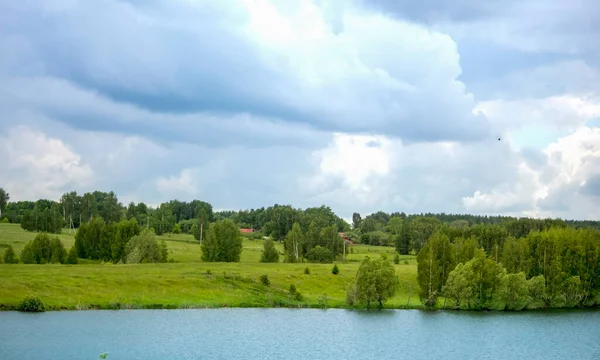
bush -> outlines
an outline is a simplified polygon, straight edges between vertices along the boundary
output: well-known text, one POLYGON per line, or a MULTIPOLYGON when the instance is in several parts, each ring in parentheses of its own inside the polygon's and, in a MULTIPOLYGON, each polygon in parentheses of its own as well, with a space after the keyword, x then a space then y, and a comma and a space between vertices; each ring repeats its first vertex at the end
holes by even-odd
POLYGON ((317 246, 312 249, 307 253, 306 257, 310 263, 332 263, 334 258, 333 253, 328 249, 317 245, 317 246))
POLYGON ((400 256, 397 252, 394 257, 394 264, 399 264, 400 262, 400 256))
POLYGON ((409 261, 407 260, 405 260, 404 263, 405 265, 409 265, 409 261))
POLYGON ((134 264, 137 263, 151 263, 166 262, 167 260, 166 255, 169 254, 163 239, 159 245, 154 235, 150 230, 145 229, 138 235, 132 237, 127 244, 125 251, 125 255, 126 263, 134 264))
POLYGON ((294 296, 297 291, 297 289, 295 285, 293 284, 291 284, 289 288, 289 294, 294 296))
POLYGON ((346 301, 348 305, 353 306, 356 302, 358 299, 358 294, 357 290, 356 283, 352 282, 348 288, 346 296, 346 301))
POLYGON ((310 274, 310 270, 309 267, 306 267, 304 270, 304 274, 308 275, 310 274))
POLYGON ((26 244, 21 253, 21 261, 25 264, 36 264, 59 263, 64 263, 66 259, 67 255, 65 248, 60 239, 57 237, 50 239, 49 235, 45 233, 40 233, 33 240, 26 244))
POLYGON ((328 306, 328 298, 327 294, 323 294, 323 295, 318 297, 318 303, 321 308, 327 308, 328 306))
POLYGON ((180 224, 176 224, 173 226, 172 233, 175 234, 181 234, 182 230, 180 224))
POLYGON ((27 296, 19 305, 18 310, 24 312, 44 312, 46 309, 44 304, 40 298, 31 296, 27 296))
POLYGON ((68 253, 67 259, 66 260, 66 264, 78 264, 77 250, 76 250, 75 246, 72 246, 68 253))
POLYGON ((297 290, 296 286, 293 284, 291 284, 289 290, 289 294, 294 300, 298 301, 302 301, 303 299, 303 295, 299 292, 297 290))
POLYGON ((264 274, 260 276, 260 280, 262 284, 266 286, 270 286, 270 281, 267 274, 264 274))
POLYGON ((338 264, 335 264, 332 270, 332 274, 335 275, 339 274, 339 269, 337 265, 338 264))
POLYGON ((18 260, 16 256, 13 248, 9 245, 4 254, 4 262, 7 264, 14 264, 18 263, 18 260))
POLYGON ((4 223, 9 223, 9 219, 6 217, 4 217, 1 222, 4 223))
POLYGON ((279 262, 279 254, 275 247, 274 243, 272 239, 269 239, 265 240, 260 262, 269 263, 275 263, 279 262))

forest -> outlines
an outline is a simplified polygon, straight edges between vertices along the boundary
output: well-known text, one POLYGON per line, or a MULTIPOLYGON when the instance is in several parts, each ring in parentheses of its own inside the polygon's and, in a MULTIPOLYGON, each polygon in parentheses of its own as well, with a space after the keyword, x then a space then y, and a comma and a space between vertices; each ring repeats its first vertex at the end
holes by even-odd
POLYGON ((0 222, 17 223, 26 231, 57 234, 64 230, 75 233, 75 244, 72 255, 51 239, 41 239, 26 249, 40 248, 41 242, 56 250, 58 255, 24 255, 31 262, 68 262, 67 258, 94 259, 116 263, 168 262, 168 250, 165 244, 153 238, 164 234, 189 234, 202 243, 202 260, 206 262, 239 262, 242 245, 240 228, 253 229, 245 237, 252 239, 266 239, 260 262, 279 262, 279 252, 275 250, 274 242, 283 245, 284 263, 328 263, 345 260, 345 255, 355 243, 373 246, 393 246, 396 251, 395 264, 399 255, 417 255, 417 274, 421 301, 425 307, 438 307, 441 298, 445 308, 519 310, 525 308, 544 308, 594 306, 600 303, 600 222, 556 219, 541 219, 437 213, 415 214, 377 212, 363 217, 355 212, 349 224, 326 206, 299 209, 292 206, 275 204, 266 208, 232 211, 214 211, 210 203, 199 200, 186 201, 172 200, 154 208, 142 203, 121 204, 114 192, 66 193, 57 201, 47 200, 9 202, 11 196, 0 188, 0 222))

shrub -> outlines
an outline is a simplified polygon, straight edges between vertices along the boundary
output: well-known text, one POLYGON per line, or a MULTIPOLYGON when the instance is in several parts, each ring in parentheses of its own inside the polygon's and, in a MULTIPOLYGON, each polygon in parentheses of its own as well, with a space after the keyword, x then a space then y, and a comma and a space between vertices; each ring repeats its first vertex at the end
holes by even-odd
POLYGON ((333 262, 334 256, 332 252, 328 249, 317 245, 317 246, 312 249, 307 253, 306 257, 310 263, 329 263, 333 262))
POLYGON ((303 299, 303 295, 299 292, 298 292, 296 287, 294 284, 290 284, 289 293, 289 294, 294 300, 298 301, 302 301, 303 299))
POLYGON ((182 230, 180 224, 175 224, 172 230, 172 233, 175 234, 181 234, 182 230))
POLYGON ((72 246, 68 253, 67 259, 66 260, 66 264, 78 264, 77 250, 76 250, 75 246, 72 246))
POLYGON ((267 274, 264 274, 260 276, 260 280, 262 284, 266 286, 270 286, 270 281, 267 274))
POLYGON ((21 261, 25 264, 36 264, 59 263, 64 263, 66 259, 67 255, 65 248, 61 241, 58 237, 50 238, 48 234, 44 233, 39 233, 33 240, 26 244, 21 253, 21 261))
POLYGON ((304 274, 308 275, 310 274, 310 270, 309 267, 306 267, 304 270, 304 274))
POLYGON ((9 245, 4 254, 4 262, 7 264, 14 264, 18 263, 18 260, 16 256, 13 248, 9 245))
POLYGON ((358 299, 358 294, 356 284, 355 282, 352 282, 348 288, 346 296, 346 301, 348 305, 353 306, 356 302, 358 299))
POLYGON ((335 275, 339 274, 339 269, 337 265, 336 263, 332 269, 332 274, 335 275))
POLYGON ((394 264, 399 264, 400 262, 400 256, 397 252, 394 257, 394 264))
POLYGON ((328 306, 328 298, 327 294, 323 294, 323 295, 318 297, 318 303, 321 308, 327 308, 328 306))
POLYGON ((407 260, 405 260, 404 263, 405 265, 409 265, 409 261, 407 260))
POLYGON ((168 250, 166 247, 166 243, 163 245, 164 239, 159 245, 153 233, 147 229, 145 229, 138 235, 132 237, 127 244, 125 251, 126 262, 131 264, 138 263, 151 263, 166 262, 167 260, 166 255, 168 254, 168 250))
POLYGON ((19 305, 18 310, 24 312, 43 312, 46 310, 44 304, 40 298, 32 296, 27 296, 19 305))
POLYGON ((6 217, 4 217, 1 222, 4 223, 9 223, 9 219, 6 217))
POLYGON ((279 260, 279 254, 275 247, 274 243, 272 239, 269 239, 265 240, 260 262, 269 263, 277 263, 279 260))

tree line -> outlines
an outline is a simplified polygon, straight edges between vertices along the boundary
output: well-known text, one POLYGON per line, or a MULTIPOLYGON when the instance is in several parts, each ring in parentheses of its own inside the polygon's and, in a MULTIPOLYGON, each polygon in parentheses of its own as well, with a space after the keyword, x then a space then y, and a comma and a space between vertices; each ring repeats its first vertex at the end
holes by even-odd
POLYGON ((418 280, 420 288, 420 298, 425 306, 432 307, 438 305, 438 298, 444 297, 444 307, 476 309, 520 310, 524 308, 555 308, 600 305, 600 231, 593 229, 579 229, 563 226, 539 230, 535 229, 519 238, 503 233, 504 239, 491 245, 485 233, 481 236, 476 235, 451 237, 441 229, 434 232, 418 254, 418 280))

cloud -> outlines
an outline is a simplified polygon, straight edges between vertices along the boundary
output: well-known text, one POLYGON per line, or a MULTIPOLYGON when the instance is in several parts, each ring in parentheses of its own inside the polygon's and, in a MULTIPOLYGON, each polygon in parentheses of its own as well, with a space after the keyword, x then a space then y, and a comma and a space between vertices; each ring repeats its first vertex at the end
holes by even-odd
POLYGON ((540 1, 442 2, 303 0, 291 1, 237 0, 232 2, 156 1, 117 1, 81 2, 62 0, 42 4, 30 1, 0 3, 0 46, 7 55, 0 58, 0 156, 0 183, 15 199, 58 198, 63 191, 115 190, 123 202, 138 201, 155 204, 175 198, 182 200, 203 199, 220 209, 254 208, 278 203, 304 207, 328 204, 341 216, 378 211, 437 212, 555 216, 588 218, 598 214, 598 130, 592 122, 600 117, 598 53, 591 40, 598 35, 595 25, 588 26, 596 5, 585 1, 572 8, 553 0, 543 8, 540 1))
MULTIPOLYGON (((379 132, 413 141, 433 141, 451 139, 471 140, 487 136, 487 119, 472 114, 473 98, 457 79, 461 72, 456 45, 450 37, 414 24, 398 22, 381 15, 361 12, 359 8, 327 2, 324 11, 311 1, 299 1, 288 7, 271 5, 268 1, 240 1, 235 4, 223 3, 206 5, 177 1, 162 4, 150 3, 144 4, 104 1, 96 4, 63 2, 55 6, 39 7, 35 2, 3 7, 4 12, 15 18, 29 18, 27 22, 8 23, 4 44, 17 55, 18 61, 11 62, 8 94, 28 92, 33 84, 20 84, 19 75, 36 75, 43 83, 42 88, 57 87, 54 98, 78 90, 87 94, 85 105, 61 104, 62 110, 54 110, 56 119, 84 129, 126 132, 139 125, 134 121, 119 121, 98 110, 84 122, 72 114, 74 108, 89 110, 91 97, 156 114, 185 114, 188 120, 184 125, 202 123, 197 117, 226 119, 225 124, 244 124, 246 118, 272 119, 275 123, 300 124, 322 131, 359 132, 379 132), (20 48, 7 39, 19 39, 28 46, 20 48), (336 32, 329 24, 333 15, 338 23, 336 32)), ((160 132, 176 138, 182 127, 171 125, 180 121, 161 121, 160 132)))
POLYGON ((519 164, 521 170, 513 181, 502 183, 491 190, 486 192, 476 191, 472 196, 464 197, 463 202, 466 208, 473 211, 491 211, 520 213, 535 216, 557 216, 575 218, 593 219, 597 218, 597 213, 600 209, 600 205, 590 192, 590 183, 592 189, 600 173, 600 129, 591 129, 584 126, 572 134, 559 139, 546 147, 543 151, 547 160, 543 167, 536 168, 529 167, 526 163, 519 164))
POLYGON ((81 157, 67 146, 60 140, 55 138, 49 138, 42 133, 28 128, 19 126, 11 129, 6 135, 0 136, 0 158, 4 159, 0 163, 0 183, 4 184, 11 194, 12 201, 42 198, 55 199, 75 185, 84 185, 90 181, 93 175, 92 169, 82 161, 81 157))

